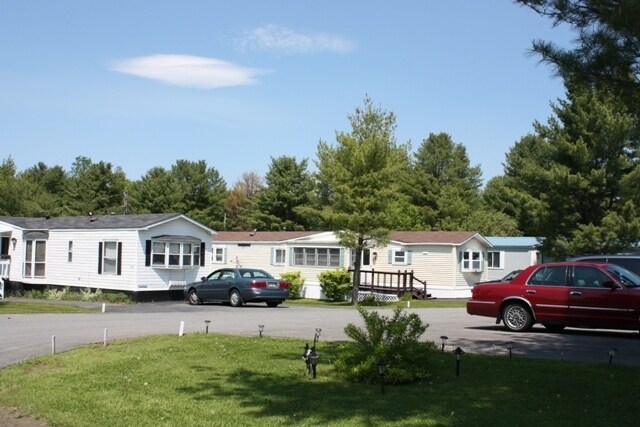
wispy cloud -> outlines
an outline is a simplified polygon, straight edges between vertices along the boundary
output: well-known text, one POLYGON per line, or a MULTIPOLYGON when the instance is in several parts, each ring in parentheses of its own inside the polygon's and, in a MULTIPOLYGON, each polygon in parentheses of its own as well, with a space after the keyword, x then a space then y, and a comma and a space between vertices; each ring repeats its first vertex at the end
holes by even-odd
POLYGON ((258 75, 268 72, 268 70, 264 70, 244 67, 225 61, 213 58, 185 55, 152 55, 141 57, 119 60, 111 64, 111 70, 141 77, 160 81, 167 84, 198 88, 211 89, 223 87, 249 85, 256 84, 258 75))
POLYGON ((265 51, 283 53, 289 54, 294 53, 308 53, 324 51, 339 53, 344 53, 355 49, 355 43, 349 40, 338 37, 325 34, 315 34, 311 35, 299 33, 285 27, 278 25, 271 24, 245 31, 240 37, 235 40, 235 46, 242 51, 252 50, 257 51, 265 51))

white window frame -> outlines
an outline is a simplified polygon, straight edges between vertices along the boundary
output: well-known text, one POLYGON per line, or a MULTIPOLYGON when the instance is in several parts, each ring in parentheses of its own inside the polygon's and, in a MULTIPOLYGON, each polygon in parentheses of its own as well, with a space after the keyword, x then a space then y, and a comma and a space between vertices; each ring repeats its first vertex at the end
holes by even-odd
POLYGON ((103 241, 102 261, 102 274, 107 275, 117 275, 118 267, 118 241, 103 241))
POLYGON ((468 249, 462 252, 460 268, 462 272, 479 272, 483 271, 483 255, 482 251, 472 249, 468 249))
POLYGON ((328 268, 336 268, 341 266, 341 251, 339 248, 317 247, 294 247, 292 251, 292 265, 296 266, 328 268))
POLYGON ((273 257, 272 261, 273 265, 285 265, 286 263, 286 249, 284 248, 279 247, 277 248, 273 248, 273 257))
POLYGON ((23 278, 42 278, 46 277, 46 249, 47 241, 44 239, 26 239, 24 252, 25 256, 23 267, 23 278), (43 245, 45 246, 41 249, 42 253, 40 253, 38 249, 43 245), (38 256, 39 252, 42 256, 42 258, 38 256))
POLYGON ((198 268, 200 263, 200 243, 189 241, 161 240, 152 240, 151 249, 151 266, 155 268, 182 269, 198 268))
POLYGON ((487 269, 505 269, 505 251, 487 251, 487 269), (495 260, 495 256, 497 254, 498 259, 497 266, 495 260))
POLYGON ((226 262, 226 247, 224 246, 215 246, 215 244, 212 248, 212 263, 217 264, 225 264, 226 262))
POLYGON ((395 247, 391 249, 391 265, 408 265, 408 252, 405 248, 395 247))

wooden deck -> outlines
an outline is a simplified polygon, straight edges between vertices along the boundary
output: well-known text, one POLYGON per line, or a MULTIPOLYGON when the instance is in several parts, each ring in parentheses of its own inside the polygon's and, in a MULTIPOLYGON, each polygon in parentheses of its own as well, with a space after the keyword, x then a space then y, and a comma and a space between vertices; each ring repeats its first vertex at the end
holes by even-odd
MULTIPOLYGON (((427 283, 415 277, 414 272, 406 270, 404 271, 391 272, 377 271, 373 269, 371 270, 360 270, 360 281, 359 290, 377 293, 388 294, 393 294, 401 299, 405 294, 410 293, 413 299, 417 299, 424 300, 430 297, 427 291, 427 283)), ((354 274, 354 270, 350 269, 351 274, 354 274)))

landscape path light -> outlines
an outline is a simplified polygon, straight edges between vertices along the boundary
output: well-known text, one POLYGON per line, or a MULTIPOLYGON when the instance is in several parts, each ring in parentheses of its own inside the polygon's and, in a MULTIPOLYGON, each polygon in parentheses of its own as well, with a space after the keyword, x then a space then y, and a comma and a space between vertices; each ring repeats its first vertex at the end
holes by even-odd
POLYGON ((445 346, 448 339, 448 337, 443 335, 443 336, 440 337, 441 341, 441 352, 444 352, 445 346))
POLYGON ((611 347, 609 351, 609 365, 611 365, 614 357, 617 350, 616 348, 612 347, 611 347))
POLYGON ((509 352, 509 356, 511 359, 512 355, 512 351, 514 346, 513 347, 513 342, 509 341, 508 343, 507 341, 507 348, 509 352))
POLYGON ((262 338, 263 334, 264 326, 263 324, 259 324, 258 326, 259 332, 259 337, 262 338))
POLYGON ((384 357, 378 361, 377 365, 379 377, 380 377, 381 391, 382 394, 385 394, 384 381, 385 374, 386 370, 386 367, 387 363, 384 357))
POLYGON ((460 372, 460 364, 462 357, 462 356, 465 352, 458 346, 453 352, 455 354, 456 360, 456 376, 459 376, 460 372))
POLYGON ((208 334, 209 330, 209 325, 211 322, 210 320, 206 320, 204 321, 205 325, 205 333, 208 334))

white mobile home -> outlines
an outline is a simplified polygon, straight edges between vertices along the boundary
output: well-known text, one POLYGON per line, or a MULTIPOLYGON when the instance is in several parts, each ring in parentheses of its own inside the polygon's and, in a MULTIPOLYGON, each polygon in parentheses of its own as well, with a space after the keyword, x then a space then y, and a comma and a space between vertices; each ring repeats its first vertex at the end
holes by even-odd
MULTIPOLYGON (((406 231, 392 233, 390 242, 384 247, 366 249, 362 255, 362 269, 393 272, 402 271, 413 271, 416 278, 427 282, 427 292, 437 298, 465 298, 470 296, 470 290, 476 282, 487 279, 486 254, 492 244, 476 232, 452 232, 406 231)), ((283 272, 300 271, 305 279, 304 296, 310 298, 322 298, 317 275, 323 271, 340 267, 349 268, 353 266, 354 255, 340 245, 333 232, 289 231, 277 232, 257 231, 253 232, 218 232, 213 239, 213 267, 238 266, 263 268, 277 276, 283 272)))
POLYGON ((164 214, 121 215, 92 215, 81 217, 48 217, 36 218, 14 217, 0 217, 1 257, 7 271, 6 280, 30 287, 39 287, 49 285, 113 290, 131 292, 165 291, 182 288, 186 283, 197 280, 211 270, 211 254, 209 250, 214 231, 182 214, 170 213, 164 214))

